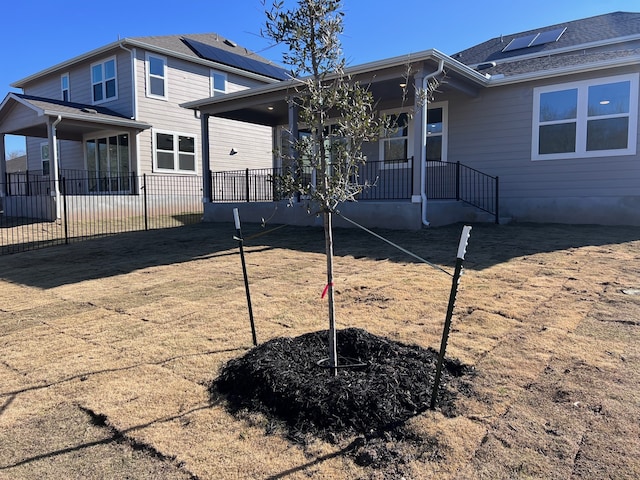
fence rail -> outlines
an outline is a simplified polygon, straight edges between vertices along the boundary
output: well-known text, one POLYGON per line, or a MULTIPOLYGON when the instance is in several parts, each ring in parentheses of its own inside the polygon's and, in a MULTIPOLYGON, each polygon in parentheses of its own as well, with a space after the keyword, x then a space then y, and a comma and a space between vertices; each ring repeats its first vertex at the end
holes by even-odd
POLYGON ((7 174, 4 187, 7 193, 0 208, 0 255, 36 249, 52 245, 64 244, 89 238, 127 232, 175 227, 199 222, 202 217, 202 177, 192 176, 140 175, 98 176, 91 172, 65 171, 59 180, 59 199, 55 195, 55 183, 50 178, 31 172, 7 174))

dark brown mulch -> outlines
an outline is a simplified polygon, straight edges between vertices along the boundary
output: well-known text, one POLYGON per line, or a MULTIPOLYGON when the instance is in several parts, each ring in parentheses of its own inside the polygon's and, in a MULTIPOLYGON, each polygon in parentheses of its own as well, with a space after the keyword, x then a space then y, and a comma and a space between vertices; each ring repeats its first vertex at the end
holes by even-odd
MULTIPOLYGON (((361 434, 368 438, 377 437, 400 426, 408 419, 429 408, 436 368, 438 353, 434 350, 404 344, 371 334, 361 329, 351 328, 338 331, 337 340, 340 364, 352 359, 367 364, 359 368, 340 368, 337 376, 333 376, 330 369, 318 366, 317 362, 327 356, 328 331, 316 332, 293 338, 276 338, 254 348, 242 357, 230 361, 210 387, 212 398, 224 394, 231 410, 236 412, 245 409, 262 412, 271 418, 286 422, 290 432, 315 435, 330 440, 341 434, 361 434)), ((457 388, 468 389, 469 383, 462 378, 474 371, 456 360, 446 360, 436 407, 446 416, 454 416, 457 388)))

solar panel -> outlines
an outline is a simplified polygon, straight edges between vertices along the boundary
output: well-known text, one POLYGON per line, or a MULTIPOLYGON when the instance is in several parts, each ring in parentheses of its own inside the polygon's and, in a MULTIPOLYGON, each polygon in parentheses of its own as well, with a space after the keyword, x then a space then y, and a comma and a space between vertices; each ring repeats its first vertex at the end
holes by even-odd
POLYGON ((281 80, 289 79, 286 70, 279 67, 265 63, 261 61, 238 54, 191 39, 187 38, 183 38, 184 42, 200 57, 204 59, 216 62, 250 72, 259 74, 281 80))
POLYGON ((510 51, 524 48, 529 47, 539 34, 535 33, 521 37, 514 38, 501 52, 506 52, 510 51))
POLYGON ((542 32, 534 39, 530 46, 535 46, 544 44, 558 41, 559 39, 566 30, 566 26, 552 30, 542 32))

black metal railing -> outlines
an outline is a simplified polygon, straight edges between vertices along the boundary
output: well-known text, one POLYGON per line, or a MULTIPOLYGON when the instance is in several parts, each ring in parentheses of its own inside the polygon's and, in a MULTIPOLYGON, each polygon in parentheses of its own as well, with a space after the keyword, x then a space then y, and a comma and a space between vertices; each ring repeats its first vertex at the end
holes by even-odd
MULTIPOLYGON (((277 201, 287 197, 287 192, 283 190, 281 180, 284 172, 282 168, 268 168, 264 169, 249 169, 230 171, 210 172, 211 202, 254 202, 277 201)), ((357 200, 397 200, 410 199, 412 194, 413 170, 413 158, 387 161, 368 162, 359 167, 357 174, 353 182, 363 186, 362 192, 357 196, 357 200)), ((302 184, 315 184, 314 168, 305 166, 297 172, 302 184)))
POLYGON ((453 199, 467 203, 494 216, 495 222, 499 224, 499 177, 489 175, 459 162, 427 161, 426 190, 428 199, 453 199))
POLYGON ((133 174, 98 176, 93 172, 64 171, 57 184, 59 194, 56 198, 56 183, 48 177, 32 172, 7 174, 3 187, 7 194, 3 201, 0 213, 0 254, 30 250, 50 245, 62 244, 81 239, 134 231, 176 227, 201 221, 203 211, 202 200, 202 176, 137 175, 133 174))

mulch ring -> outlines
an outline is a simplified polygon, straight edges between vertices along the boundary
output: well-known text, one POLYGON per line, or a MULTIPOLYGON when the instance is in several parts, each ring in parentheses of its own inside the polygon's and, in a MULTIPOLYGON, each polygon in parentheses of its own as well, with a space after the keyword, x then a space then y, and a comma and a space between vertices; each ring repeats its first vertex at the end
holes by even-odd
MULTIPOLYGON (((337 332, 338 356, 341 364, 347 361, 366 364, 358 368, 340 368, 334 377, 331 369, 318 366, 318 362, 328 356, 328 331, 315 332, 292 338, 276 338, 254 348, 242 357, 231 360, 223 368, 219 377, 212 382, 209 389, 212 397, 226 396, 228 408, 235 413, 247 410, 260 412, 277 422, 284 422, 292 440, 310 434, 332 442, 344 435, 362 435, 367 439, 379 439, 398 434, 399 429, 405 421, 429 408, 436 369, 438 354, 435 350, 404 344, 371 334, 362 329, 350 328, 337 332)), ((459 392, 469 391, 473 369, 457 361, 446 359, 444 365, 436 407, 446 416, 455 416, 455 399, 459 392)))

